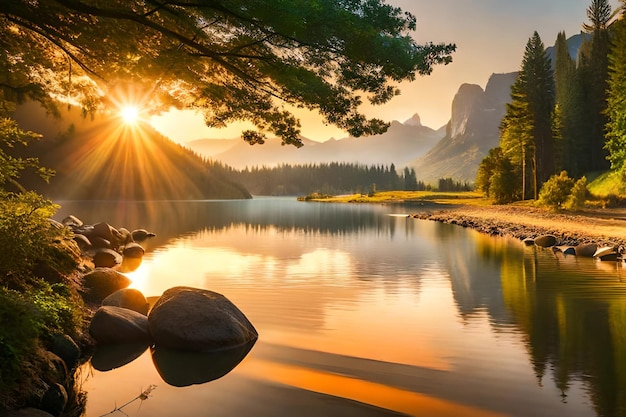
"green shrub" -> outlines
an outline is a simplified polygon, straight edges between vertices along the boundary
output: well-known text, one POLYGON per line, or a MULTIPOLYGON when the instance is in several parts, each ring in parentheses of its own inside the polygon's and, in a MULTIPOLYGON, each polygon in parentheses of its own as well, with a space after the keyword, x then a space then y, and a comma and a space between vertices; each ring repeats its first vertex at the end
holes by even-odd
POLYGON ((50 269, 62 273, 68 273, 76 268, 79 254, 71 250, 68 230, 53 227, 49 220, 58 207, 34 192, 21 193, 17 194, 13 193, 0 192, 0 278, 0 284, 10 288, 19 289, 27 287, 33 277, 33 273, 36 267, 44 263, 50 269))
POLYGON ((565 204, 564 207, 569 210, 578 210, 584 207, 585 201, 586 203, 588 193, 587 188, 587 180, 585 176, 576 181, 573 186, 565 204))
POLYGON ((540 191, 538 201, 538 205, 549 207, 553 209, 562 209, 570 194, 574 185, 574 180, 568 176, 566 171, 562 171, 559 175, 554 175, 547 181, 543 185, 540 191))

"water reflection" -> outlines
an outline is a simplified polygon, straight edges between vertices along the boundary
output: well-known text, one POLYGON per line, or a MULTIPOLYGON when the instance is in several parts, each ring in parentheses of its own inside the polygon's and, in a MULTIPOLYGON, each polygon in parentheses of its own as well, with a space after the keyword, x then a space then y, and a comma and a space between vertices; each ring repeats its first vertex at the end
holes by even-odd
MULTIPOLYGON (((543 249, 527 248, 517 241, 488 237, 460 227, 390 216, 408 210, 401 207, 307 204, 281 199, 264 199, 256 201, 226 202, 161 203, 140 209, 104 210, 88 220, 78 206, 66 208, 86 221, 102 221, 108 213, 111 224, 149 228, 158 234, 142 264, 131 276, 134 286, 155 297, 174 285, 189 285, 223 293, 243 311, 259 331, 260 338, 252 351, 225 377, 200 385, 161 388, 141 408, 150 416, 198 415, 209 400, 220 404, 211 416, 304 414, 309 415, 346 415, 533 416, 538 415, 625 416, 626 286, 621 265, 568 256, 543 249)), ((90 412, 96 414, 104 392, 109 400, 119 394, 108 386, 117 383, 144 385, 170 378, 158 373, 146 352, 130 364, 88 380, 90 412)))

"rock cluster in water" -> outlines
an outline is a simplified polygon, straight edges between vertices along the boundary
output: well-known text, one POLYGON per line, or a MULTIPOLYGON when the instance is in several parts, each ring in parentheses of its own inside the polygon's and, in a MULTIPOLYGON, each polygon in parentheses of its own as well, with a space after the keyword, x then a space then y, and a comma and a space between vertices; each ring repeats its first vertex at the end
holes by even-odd
MULTIPOLYGON (((152 308, 146 297, 137 289, 128 288, 132 281, 124 274, 139 268, 145 251, 140 243, 156 235, 141 228, 131 232, 124 228, 116 228, 104 222, 88 226, 72 214, 60 222, 51 221, 57 228, 68 227, 74 234, 74 240, 86 261, 80 281, 81 295, 93 313, 87 329, 95 349, 91 358, 92 366, 103 371, 120 367, 138 357, 149 347, 152 351, 153 361, 164 380, 171 385, 182 386, 201 383, 218 378, 229 372, 246 356, 258 337, 256 329, 241 311, 223 295, 207 290, 188 287, 175 287, 165 291, 152 308)), ((79 346, 69 335, 58 335, 51 341, 49 350, 42 353, 41 360, 49 363, 48 368, 58 370, 39 395, 39 408, 28 408, 5 412, 2 417, 61 416, 68 403, 68 392, 72 387, 65 386, 83 355, 79 346)))
POLYGON ((532 245, 544 248, 550 248, 556 252, 561 252, 566 255, 572 255, 584 257, 593 257, 605 261, 617 260, 622 258, 626 242, 605 240, 595 240, 588 237, 573 233, 567 234, 543 227, 535 226, 531 227, 511 222, 502 222, 461 214, 446 210, 433 213, 429 212, 417 213, 410 217, 430 220, 448 224, 458 225, 465 228, 469 228, 491 236, 509 236, 521 240, 527 245, 532 245))

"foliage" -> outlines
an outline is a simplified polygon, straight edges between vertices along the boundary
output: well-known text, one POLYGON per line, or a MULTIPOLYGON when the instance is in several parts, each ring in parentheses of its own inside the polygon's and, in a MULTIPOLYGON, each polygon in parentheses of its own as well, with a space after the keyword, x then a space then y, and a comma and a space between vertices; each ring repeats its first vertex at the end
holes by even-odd
POLYGON ((620 173, 622 181, 626 181, 626 21, 623 19, 614 24, 613 42, 609 57, 609 70, 607 112, 608 115, 606 148, 608 152, 608 158, 611 164, 611 168, 620 173))
POLYGON ((21 129, 16 121, 7 117, 7 111, 11 109, 10 105, 2 99, 2 92, 0 89, 0 106, 4 109, 0 111, 0 187, 5 187, 7 183, 12 185, 22 191, 25 189, 17 181, 23 171, 30 168, 35 170, 40 177, 47 181, 54 175, 54 171, 41 167, 38 158, 30 157, 21 157, 16 155, 16 148, 22 148, 27 146, 34 141, 40 139, 41 135, 35 133, 30 131, 25 131, 21 129))
POLYGON ((606 159, 607 154, 604 148, 605 144, 605 127, 608 120, 606 114, 607 102, 608 58, 610 43, 609 24, 612 16, 611 7, 608 0, 592 0, 587 12, 589 23, 583 24, 583 30, 591 36, 583 38, 583 44, 580 49, 578 60, 584 96, 580 105, 583 109, 584 121, 582 133, 588 142, 585 148, 586 169, 590 171, 608 170, 609 165, 606 159))
POLYGON ((554 74, 555 80, 556 105, 555 112, 555 137, 559 138, 558 160, 560 167, 575 176, 579 176, 586 172, 589 166, 587 160, 590 154, 589 149, 591 145, 584 135, 586 129, 585 124, 587 119, 584 113, 584 99, 581 72, 577 71, 576 62, 570 55, 569 48, 564 32, 560 32, 555 43, 556 53, 556 58, 554 74))
POLYGON ((566 171, 562 171, 559 175, 554 175, 547 181, 543 185, 539 194, 539 198, 537 202, 539 205, 549 207, 555 209, 562 209, 570 196, 572 189, 574 186, 574 180, 568 176, 566 171))
POLYGON ((587 199, 588 192, 587 187, 587 180, 585 176, 583 176, 576 181, 573 186, 570 193, 563 207, 568 210, 578 210, 584 207, 585 203, 587 199))
MULTIPOLYGON (((511 102, 507 105, 506 112, 500 127, 500 147, 508 159, 521 173, 521 199, 527 199, 527 184, 531 184, 535 198, 540 184, 547 179, 554 169, 555 151, 553 129, 554 92, 555 88, 551 63, 539 34, 536 31, 528 41, 518 76, 511 88, 511 102)), ((496 188, 506 192, 500 196, 506 200, 514 196, 507 187, 512 177, 508 172, 498 176, 496 188)))
POLYGON ((0 315, 2 322, 0 329, 0 349, 3 359, 0 363, 0 393, 7 389, 19 379, 21 372, 21 368, 31 355, 35 355, 40 340, 48 338, 51 334, 58 333, 76 335, 82 320, 81 303, 77 297, 71 297, 69 288, 63 284, 55 284, 51 285, 42 280, 36 280, 29 288, 22 291, 12 290, 0 285, 0 315))
POLYGON ((498 204, 506 203, 514 201, 519 198, 519 176, 516 172, 513 165, 510 160, 504 153, 500 147, 490 149, 488 154, 481 162, 478 169, 476 184, 476 189, 498 204))
POLYGON ((620 196, 626 195, 626 184, 621 177, 621 173, 614 171, 608 171, 603 173, 589 183, 587 188, 594 197, 601 198, 607 197, 611 195, 620 196))
POLYGON ((6 287, 20 289, 31 280, 36 267, 44 263, 59 273, 67 273, 73 270, 77 265, 77 253, 72 252, 72 246, 63 246, 63 242, 68 238, 67 231, 53 226, 49 220, 56 210, 57 206, 50 201, 33 192, 21 193, 17 194, 13 193, 0 192, 0 284, 6 287))
POLYGON ((244 185, 252 194, 261 195, 304 195, 315 192, 326 194, 366 193, 370 191, 372 184, 376 184, 377 190, 399 190, 415 181, 413 188, 417 190, 426 188, 425 183, 415 180, 415 170, 404 169, 404 175, 398 175, 393 164, 389 166, 370 166, 359 164, 334 162, 330 163, 309 164, 297 165, 284 164, 274 167, 256 167, 237 170, 223 166, 223 176, 227 176, 244 185), (409 178, 405 177, 408 172, 409 178))
POLYGON ((251 143, 263 143, 265 132, 273 132, 287 144, 301 146, 298 120, 285 105, 303 107, 319 112, 327 122, 347 130, 353 136, 381 133, 389 126, 378 119, 367 119, 359 110, 364 98, 376 105, 386 102, 398 94, 397 84, 431 72, 434 65, 450 63, 455 44, 418 44, 410 35, 416 28, 416 17, 380 0, 315 1, 291 0, 280 1, 174 2, 115 0, 104 2, 93 0, 7 0, 0 3, 0 84, 10 100, 18 102, 28 97, 50 104, 51 97, 79 104, 88 113, 105 104, 114 105, 130 95, 155 112, 172 106, 198 109, 203 112, 208 126, 219 127, 234 121, 250 120, 259 130, 244 132, 243 136, 251 143))

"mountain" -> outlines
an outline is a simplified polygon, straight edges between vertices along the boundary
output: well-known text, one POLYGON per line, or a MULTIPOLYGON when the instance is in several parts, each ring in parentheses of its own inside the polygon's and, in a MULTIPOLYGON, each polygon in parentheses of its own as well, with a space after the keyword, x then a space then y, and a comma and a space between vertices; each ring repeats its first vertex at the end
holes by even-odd
POLYGON ((474 182, 479 164, 491 148, 498 146, 499 142, 499 125, 506 111, 506 105, 510 100, 510 88, 516 78, 517 72, 502 74, 492 74, 484 90, 480 86, 472 84, 462 84, 453 100, 451 112, 451 118, 446 128, 446 136, 423 156, 414 160, 409 166, 414 167, 418 178, 427 183, 435 184, 439 178, 452 178, 457 181, 466 182, 474 182))
POLYGON ((99 115, 84 118, 78 108, 61 109, 61 118, 50 117, 37 103, 31 102, 20 106, 13 115, 22 129, 41 133, 44 138, 19 151, 23 156, 38 157, 42 166, 53 169, 57 172, 48 185, 32 173, 25 173, 18 181, 28 189, 33 189, 52 199, 102 200, 204 199, 251 198, 243 186, 231 182, 217 167, 206 163, 194 153, 162 136, 144 121, 136 126, 124 125, 118 117, 99 115))
POLYGON ((425 153, 445 135, 442 130, 434 130, 421 124, 419 116, 415 115, 404 123, 393 121, 385 134, 359 138, 350 137, 339 139, 331 139, 325 142, 318 142, 303 138, 304 147, 282 146, 279 139, 268 139, 265 144, 251 146, 239 139, 231 139, 232 145, 222 152, 218 150, 230 140, 220 140, 215 144, 210 143, 214 139, 206 139, 189 142, 187 146, 195 152, 206 157, 217 160, 234 168, 241 169, 254 166, 262 166, 271 167, 283 164, 309 164, 339 162, 359 163, 366 165, 387 165, 394 164, 399 167, 405 166, 414 159, 425 153))

